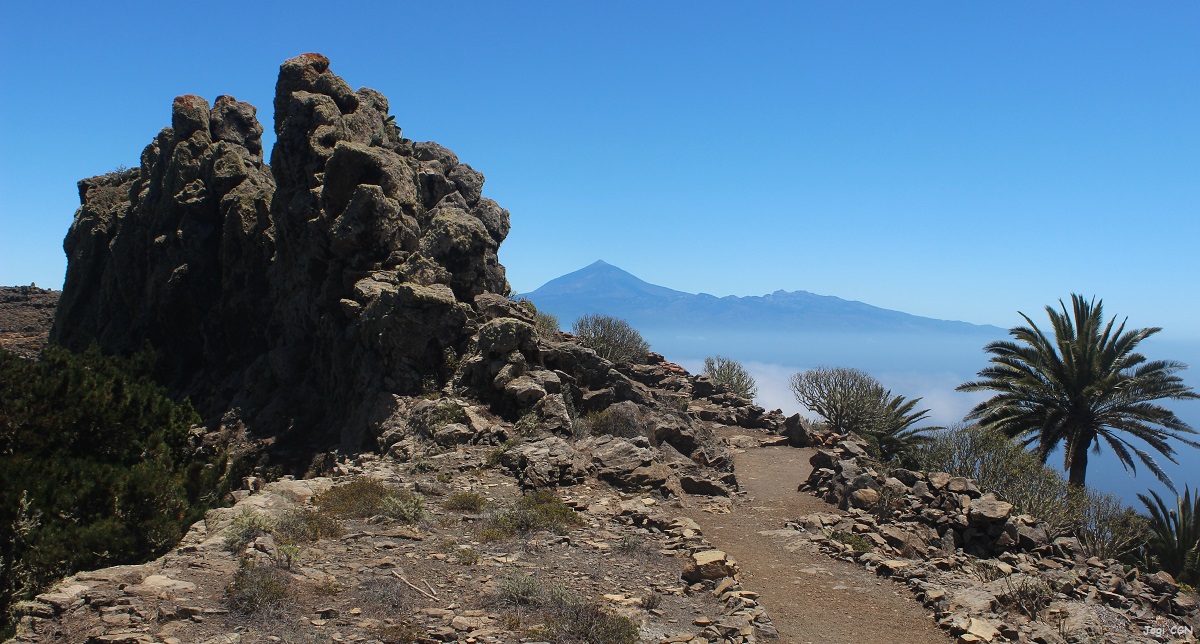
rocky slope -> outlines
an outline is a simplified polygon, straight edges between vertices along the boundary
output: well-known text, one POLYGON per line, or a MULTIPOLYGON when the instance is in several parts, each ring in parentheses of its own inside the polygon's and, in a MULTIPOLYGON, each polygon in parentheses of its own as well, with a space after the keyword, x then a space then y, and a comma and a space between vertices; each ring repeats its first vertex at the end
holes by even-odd
MULTIPOLYGON (((424 641, 510 642, 525 638, 571 641, 565 620, 584 620, 592 629, 607 628, 620 618, 640 641, 750 642, 777 635, 755 592, 742 587, 737 563, 708 544, 687 513, 702 510, 710 496, 722 498, 736 488, 726 443, 713 433, 718 421, 783 428, 778 417, 720 390, 653 354, 645 363, 606 375, 644 402, 610 402, 606 413, 621 422, 607 426, 574 418, 569 429, 547 430, 548 418, 531 411, 516 422, 506 421, 478 399, 454 396, 396 397, 401 414, 391 417, 379 439, 380 454, 328 457, 325 476, 269 482, 249 476, 233 507, 210 511, 171 552, 150 563, 79 573, 16 608, 19 642, 391 642, 424 641), (402 511, 372 510, 346 517, 320 493, 365 481, 378 481, 410 503, 402 511), (515 512, 531 490, 552 488, 576 519, 556 528, 515 512), (296 528, 299 515, 318 525, 316 516, 337 524, 336 529, 296 528), (593 431, 605 427, 621 427, 619 435, 593 431), (463 495, 474 496, 477 504, 464 508, 463 495)), ((554 396, 533 376, 511 394, 554 396)), ((593 407, 617 393, 583 389, 593 407)), ((727 511, 728 503, 714 503, 715 511, 727 511)))
POLYGON ((0 287, 0 349, 10 351, 27 359, 35 357, 45 346, 60 292, 31 286, 0 287))
POLYGON ((897 468, 890 471, 868 457, 864 443, 851 438, 809 435, 799 440, 816 447, 811 457, 812 473, 800 489, 829 502, 831 510, 794 518, 778 536, 795 544, 804 543, 906 584, 917 599, 934 612, 935 619, 963 642, 1027 641, 1192 642, 1200 625, 1200 602, 1194 592, 1183 592, 1167 572, 1147 573, 1112 560, 1088 555, 1078 538, 1055 534, 1052 527, 1035 517, 1013 514, 1013 505, 978 487, 972 480, 940 472, 916 472, 897 468))

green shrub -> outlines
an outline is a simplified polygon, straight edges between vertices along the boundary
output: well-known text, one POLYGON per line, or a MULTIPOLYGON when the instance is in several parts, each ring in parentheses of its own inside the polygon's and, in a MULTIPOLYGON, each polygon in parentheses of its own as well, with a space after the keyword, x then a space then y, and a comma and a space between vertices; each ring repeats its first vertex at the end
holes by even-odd
POLYGON ((235 515, 230 525, 225 531, 224 544, 226 549, 235 553, 239 552, 256 539, 271 532, 273 523, 268 516, 244 508, 239 514, 235 515))
POLYGON ((842 531, 836 531, 829 535, 830 539, 844 544, 852 549, 857 554, 863 554, 873 550, 873 545, 868 539, 859 534, 842 531))
POLYGON ((601 357, 616 363, 628 363, 642 359, 650 349, 649 345, 636 330, 625 321, 611 316, 591 314, 577 319, 573 324, 572 333, 579 338, 584 345, 596 351, 601 357))
POLYGON ((757 388, 755 380, 746 370, 740 362, 718 355, 705 358, 703 373, 716 383, 725 387, 731 392, 744 398, 753 399, 757 394, 757 388))
POLYGON ((1080 498, 1071 494, 1063 477, 1053 469, 1046 467, 1040 459, 1001 433, 972 425, 958 425, 934 435, 922 449, 918 459, 921 468, 931 471, 944 471, 954 475, 974 479, 981 490, 988 491, 1013 504, 1019 513, 1029 514, 1047 523, 1054 537, 1069 532, 1076 519, 1077 511, 1074 506, 1080 498))
POLYGON ((480 560, 480 554, 476 549, 469 547, 461 547, 454 550, 451 554, 453 561, 460 565, 476 565, 480 560))
POLYGON ((446 400, 439 403, 429 415, 430 425, 435 428, 454 423, 468 423, 468 417, 464 409, 458 403, 446 400))
POLYGON ((904 396, 894 395, 871 375, 858 369, 819 367, 811 370, 794 374, 790 380, 789 385, 798 402, 821 417, 831 431, 842 434, 854 431, 866 440, 868 449, 874 457, 884 461, 895 461, 902 466, 913 467, 917 462, 916 448, 929 440, 929 434, 941 427, 914 427, 927 418, 929 410, 915 409, 921 398, 907 400, 904 396))
POLYGON ((1150 490, 1150 496, 1139 494, 1139 498, 1149 514, 1148 534, 1143 560, 1155 569, 1164 570, 1175 577, 1181 584, 1193 584, 1200 580, 1200 494, 1193 498, 1190 487, 1185 486, 1185 494, 1181 497, 1177 495, 1174 506, 1170 508, 1156 492, 1150 490))
POLYGON ((224 449, 199 451, 193 443, 190 429, 201 421, 188 403, 175 404, 152 379, 156 356, 148 350, 128 358, 106 357, 94 349, 78 354, 51 346, 34 362, 0 350, 0 491, 0 598, 0 634, 8 629, 10 603, 33 596, 55 580, 76 571, 150 560, 176 544, 188 527, 228 491, 231 475, 224 449))
POLYGON ((285 543, 307 543, 316 541, 322 538, 340 536, 343 532, 343 527, 335 518, 318 512, 302 508, 295 508, 286 511, 276 520, 270 531, 277 541, 285 543))
POLYGON ((558 607, 552 613, 546 624, 547 629, 555 642, 586 642, 590 644, 633 644, 639 641, 639 627, 632 619, 610 613, 594 602, 569 602, 558 607))
POLYGON ((545 584, 538 576, 529 574, 522 574, 509 577, 500 582, 497 593, 497 599, 503 604, 538 608, 558 603, 565 603, 568 597, 565 590, 555 585, 545 584))
POLYGON ((398 491, 384 499, 380 514, 389 518, 409 523, 416 523, 422 519, 424 515, 423 505, 424 497, 420 495, 405 491, 398 491))
MULTIPOLYGON (((523 607, 534 611, 545 619, 544 625, 527 636, 558 643, 616 644, 632 644, 638 641, 639 629, 637 623, 628 618, 611 614, 594 602, 577 600, 563 587, 543 582, 538 576, 524 574, 510 577, 501 581, 497 590, 496 601, 501 605, 523 607)), ((648 599, 651 604, 656 600, 648 599)))
POLYGON ((1055 594, 1049 583, 1040 577, 1020 576, 1015 582, 1013 575, 1004 576, 1005 588, 999 599, 1002 604, 1018 610, 1032 620, 1037 620, 1042 612, 1054 600, 1055 594))
POLYGON ((508 439, 505 442, 489 451, 486 458, 486 464, 490 467, 495 467, 500 464, 502 456, 509 451, 519 443, 516 439, 508 439))
POLYGON ((1087 487, 1082 490, 1070 490, 1075 497, 1072 509, 1075 513, 1072 532, 1079 540, 1082 548, 1087 555, 1107 559, 1123 559, 1147 539, 1148 527, 1146 519, 1131 509, 1124 506, 1119 497, 1087 487))
POLYGON ((1017 512, 1030 515, 1047 523, 1052 537, 1070 533, 1079 539, 1082 548, 1088 555, 1104 558, 1122 558, 1146 537, 1145 522, 1123 505, 1117 497, 1087 487, 1080 489, 1070 486, 1059 471, 1044 464, 1040 458, 1000 432, 971 425, 954 427, 934 435, 921 449, 917 459, 921 469, 938 470, 973 479, 981 490, 988 491, 1013 504, 1017 512))
POLYGON ((536 333, 543 338, 552 337, 560 331, 560 324, 557 318, 553 315, 539 310, 535 315, 534 320, 534 328, 536 333))

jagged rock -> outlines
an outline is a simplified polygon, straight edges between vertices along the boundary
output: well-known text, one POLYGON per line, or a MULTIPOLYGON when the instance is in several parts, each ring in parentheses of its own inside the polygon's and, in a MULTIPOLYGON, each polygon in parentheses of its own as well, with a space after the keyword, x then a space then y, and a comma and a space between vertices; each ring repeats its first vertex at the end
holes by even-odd
POLYGON ((952 477, 946 483, 944 487, 947 491, 959 494, 964 494, 972 498, 978 498, 981 494, 979 490, 971 480, 964 477, 952 477))
POLYGON ((950 474, 943 472, 931 472, 926 475, 929 482, 933 489, 939 491, 945 488, 952 477, 950 474))
POLYGON ((681 487, 684 491, 690 494, 706 496, 729 496, 731 491, 725 484, 694 472, 683 472, 679 474, 679 479, 681 487))
POLYGON ((501 457, 501 464, 514 472, 523 487, 541 487, 572 484, 580 481, 587 472, 582 458, 570 444, 558 437, 550 437, 541 440, 520 445, 504 453, 501 457))
POLYGON ((656 453, 650 446, 649 441, 644 437, 629 439, 605 435, 587 438, 576 443, 575 448, 579 451, 590 455, 590 467, 602 478, 621 485, 637 485, 630 480, 634 471, 650 465, 654 460, 656 453))
POLYGON ((448 360, 464 352, 472 333, 473 302, 483 294, 508 291, 496 253, 509 228, 508 212, 481 196, 483 176, 440 146, 407 142, 386 121, 389 101, 373 89, 355 90, 330 71, 328 58, 308 53, 281 65, 274 103, 276 138, 270 167, 263 163, 260 125, 252 106, 223 95, 212 106, 197 96, 180 96, 173 104, 172 121, 143 152, 140 168, 80 181, 81 206, 65 242, 69 268, 51 339, 77 350, 96 342, 106 352, 129 353, 149 342, 157 351, 174 393, 191 396, 205 415, 218 416, 232 405, 261 430, 291 428, 289 436, 354 450, 370 443, 378 394, 408 395, 449 377, 448 360))

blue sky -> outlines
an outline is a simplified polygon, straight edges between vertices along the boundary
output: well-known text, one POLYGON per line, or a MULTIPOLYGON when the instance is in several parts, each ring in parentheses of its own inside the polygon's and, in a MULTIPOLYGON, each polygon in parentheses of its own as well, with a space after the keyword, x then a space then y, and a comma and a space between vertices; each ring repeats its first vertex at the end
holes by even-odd
POLYGON ((0 246, 0 282, 60 286, 65 266, 60 244, 77 204, 76 180, 137 162, 142 147, 167 124, 174 95, 233 96, 256 105, 269 131, 274 78, 283 59, 308 51, 323 52, 350 85, 383 91, 407 137, 441 142, 488 177, 485 192, 513 212, 513 231, 500 253, 514 286, 524 292, 600 257, 657 284, 720 295, 803 289, 929 316, 1008 326, 1074 291, 1098 295, 1137 326, 1166 326, 1166 337, 1197 338, 1200 199, 1200 3, 1171 1, 1156 3, 825 3, 630 2, 376 3, 333 9, 326 3, 291 2, 284 11, 266 3, 31 3, 0 0, 0 246))

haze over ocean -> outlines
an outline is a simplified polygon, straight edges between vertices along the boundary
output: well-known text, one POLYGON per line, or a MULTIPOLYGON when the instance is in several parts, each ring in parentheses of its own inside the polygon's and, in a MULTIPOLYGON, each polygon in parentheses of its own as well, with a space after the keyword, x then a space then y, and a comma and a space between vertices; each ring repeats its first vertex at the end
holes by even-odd
MULTIPOLYGON (((1163 326, 1145 353, 1192 362, 1187 381, 1196 387, 1200 373, 1200 255, 1195 248, 1200 228, 1200 4, 1095 2, 909 4, 812 2, 607 4, 531 2, 517 4, 417 3, 338 7, 335 25, 324 2, 216 4, 204 11, 182 3, 20 3, 5 0, 0 9, 0 192, 0 284, 61 287, 65 264, 61 244, 78 203, 77 180, 138 163, 142 148, 169 122, 172 98, 190 92, 210 100, 227 93, 257 106, 271 147, 271 100, 279 62, 303 52, 320 51, 352 86, 369 85, 392 98, 391 112, 409 138, 442 142, 487 176, 485 194, 512 211, 512 232, 499 252, 515 290, 528 291, 599 256, 653 283, 691 292, 744 295, 803 289, 929 317, 1009 327, 1074 292, 1101 297, 1109 315, 1128 316, 1131 327, 1163 326), (370 24, 380 29, 373 38, 350 26, 370 24)), ((953 411, 955 404, 935 374, 926 397, 953 411)), ((1096 471, 1091 481, 1119 487, 1124 479, 1096 471)), ((1179 411, 1199 426, 1194 402, 1179 411)), ((784 371, 812 365, 763 362, 784 371)), ((895 369, 898 391, 909 369, 895 369)))
MULTIPOLYGON (((654 349, 696 374, 702 371, 704 357, 720 354, 741 361, 759 383, 758 405, 814 418, 796 402, 787 384, 791 374, 821 365, 859 368, 873 375, 897 395, 923 398, 919 408, 929 408, 929 424, 947 426, 959 423, 975 405, 991 396, 985 392, 957 392, 956 386, 976 378, 977 372, 986 366, 989 356, 983 349, 989 341, 1008 339, 1007 328, 979 327, 929 319, 917 319, 857 302, 804 293, 774 293, 763 297, 715 298, 678 291, 672 284, 652 284, 602 260, 555 279, 526 295, 541 309, 557 316, 563 328, 569 329, 573 320, 584 313, 601 313, 626 319, 638 328, 654 349)), ((1087 482, 1140 508, 1136 495, 1152 489, 1169 496, 1169 490, 1142 466, 1132 477, 1112 454, 1105 452, 1090 459, 1087 482)), ((1200 342, 1163 341, 1161 333, 1141 343, 1138 350, 1150 360, 1171 359, 1197 366, 1180 374, 1189 385, 1200 391, 1200 342)), ((1155 458, 1179 487, 1199 484, 1194 473, 1200 470, 1200 450, 1173 442, 1179 464, 1173 464, 1161 457, 1155 458)), ((1200 401, 1165 401, 1186 422, 1200 430, 1200 401)), ((1046 328, 1045 311, 1027 311, 1037 325, 1046 328)), ((1058 452, 1047 462, 1060 469, 1063 456, 1058 452)), ((1016 312, 1010 325, 1025 324, 1016 312)))

